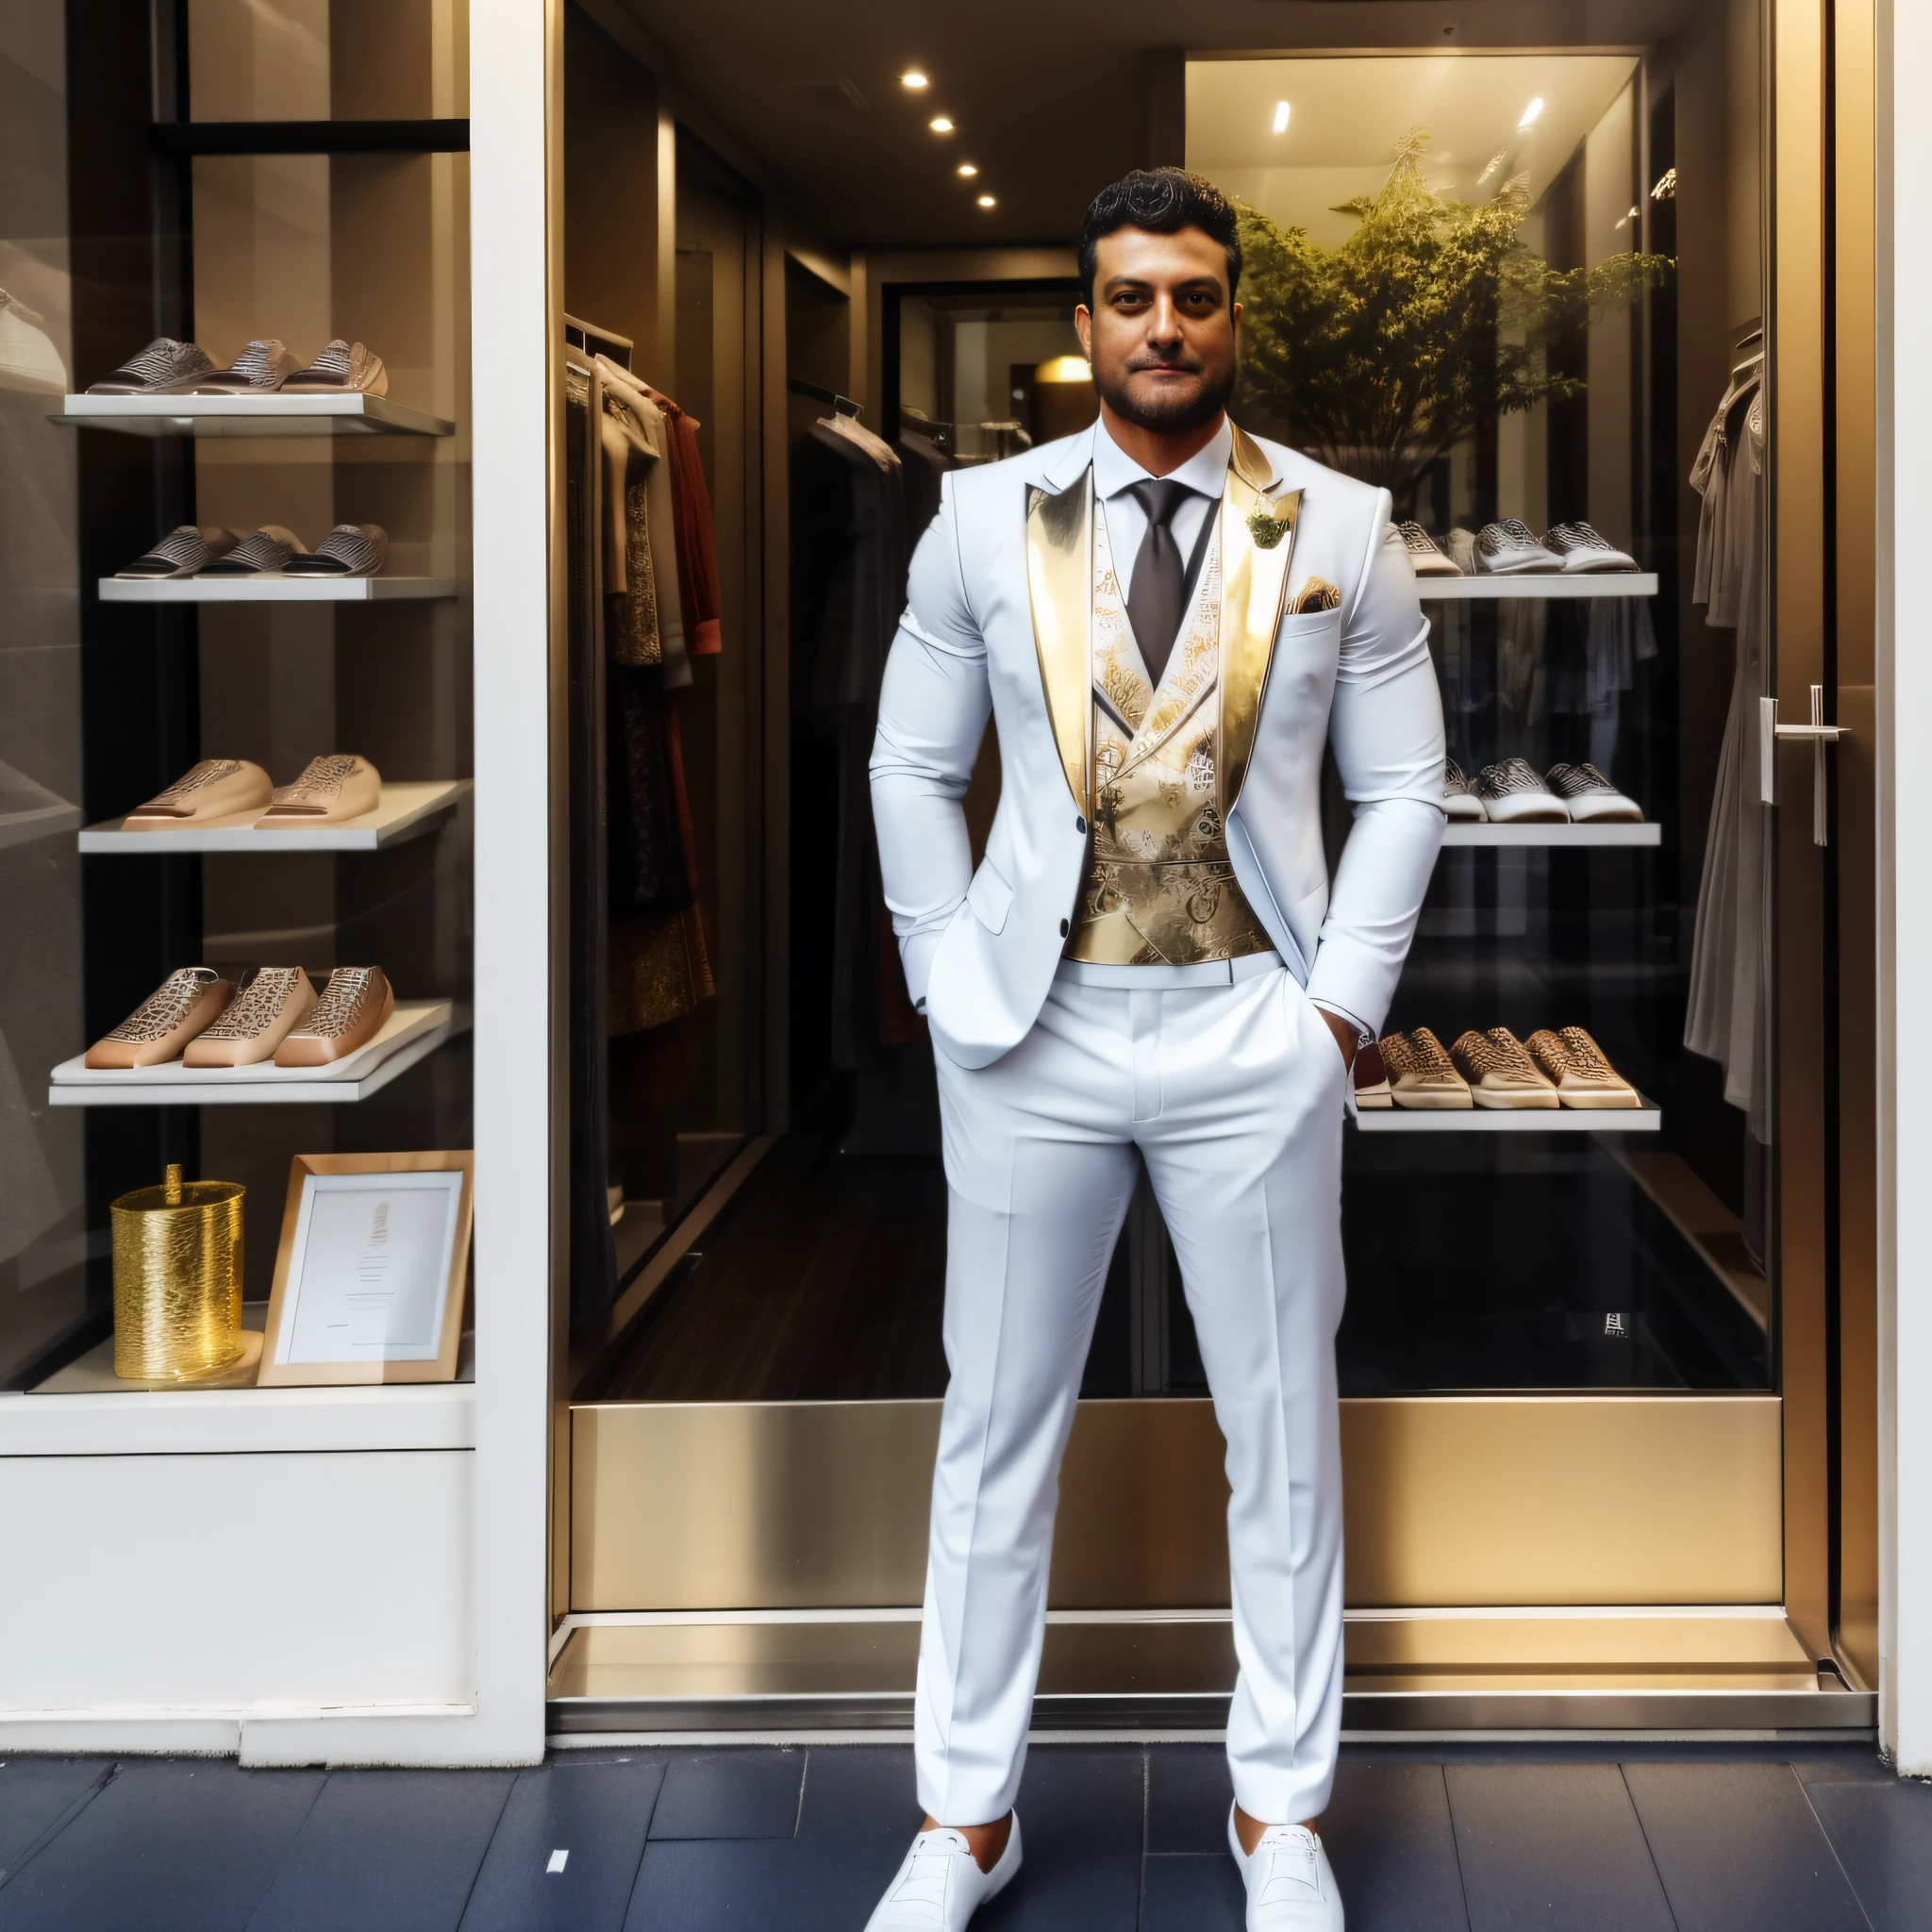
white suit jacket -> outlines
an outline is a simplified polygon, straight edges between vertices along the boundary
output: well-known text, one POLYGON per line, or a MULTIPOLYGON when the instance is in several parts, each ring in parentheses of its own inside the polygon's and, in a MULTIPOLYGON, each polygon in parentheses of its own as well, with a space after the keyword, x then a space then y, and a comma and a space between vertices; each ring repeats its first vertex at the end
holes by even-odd
MULTIPOLYGON (((911 998, 924 1008, 939 1048, 966 1068, 988 1066, 1025 1037, 1048 995, 1088 862, 1083 747, 1092 709, 1085 617, 1061 637, 1028 516, 1079 530, 1096 427, 1003 462, 947 475, 939 512, 913 556, 907 609, 889 658, 870 773, 883 879, 911 998), (996 716, 1003 790, 983 863, 974 871, 962 805, 990 709, 996 716)), ((1440 695, 1411 568, 1391 519, 1390 493, 1335 473, 1283 446, 1236 434, 1232 490, 1243 483, 1294 518, 1283 608, 1311 575, 1341 590, 1337 608, 1281 618, 1251 664, 1251 742, 1225 821, 1230 861, 1244 894, 1288 966, 1312 997, 1372 1034, 1382 1027, 1441 840, 1444 741, 1440 695), (1319 815, 1323 750, 1330 743, 1355 816, 1334 881, 1328 876, 1319 815)), ((1091 578, 1070 536, 1059 607, 1091 604, 1091 578)))

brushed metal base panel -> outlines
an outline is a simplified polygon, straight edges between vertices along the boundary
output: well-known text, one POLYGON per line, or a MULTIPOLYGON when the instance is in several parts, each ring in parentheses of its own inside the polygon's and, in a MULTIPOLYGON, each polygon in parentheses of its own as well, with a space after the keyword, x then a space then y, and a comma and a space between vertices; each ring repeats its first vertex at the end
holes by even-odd
MULTIPOLYGON (((1781 1407, 1775 1396, 1380 1397, 1341 1403, 1348 1601, 1376 1606, 1771 1604, 1783 1597, 1781 1407)), ((576 1611, 888 1607, 920 1600, 940 1403, 916 1403, 580 1404, 572 1407, 571 1604, 576 1611)), ((1208 1609, 1228 1603, 1224 1445, 1208 1400, 1082 1401, 1063 1465, 1049 1598, 1058 1607, 1208 1609)))
MULTIPOLYGON (((1837 1730, 1869 1728, 1876 1720, 1871 1694, 1821 1690, 1814 1664, 1784 1618, 1772 1611, 1727 1616, 1660 1609, 1599 1615, 1350 1616, 1343 1726, 1367 1731, 1837 1730)), ((919 1624, 909 1613, 895 1619, 602 1624, 574 1628, 553 1664, 548 1688, 551 1730, 657 1732, 907 1730, 910 1728, 919 1624)), ((1226 1614, 1201 1617, 1059 1618, 1048 1624, 1034 1711, 1035 1729, 1058 1731, 1215 1732, 1224 1727, 1237 1665, 1226 1614)))

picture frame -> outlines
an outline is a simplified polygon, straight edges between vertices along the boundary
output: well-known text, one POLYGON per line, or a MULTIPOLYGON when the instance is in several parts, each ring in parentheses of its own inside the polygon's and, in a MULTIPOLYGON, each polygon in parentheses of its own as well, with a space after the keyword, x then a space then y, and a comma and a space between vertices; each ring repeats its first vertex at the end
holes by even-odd
POLYGON ((458 1374, 474 1215, 474 1154, 469 1149, 398 1153, 296 1155, 291 1164, 257 1387, 450 1382, 458 1374))

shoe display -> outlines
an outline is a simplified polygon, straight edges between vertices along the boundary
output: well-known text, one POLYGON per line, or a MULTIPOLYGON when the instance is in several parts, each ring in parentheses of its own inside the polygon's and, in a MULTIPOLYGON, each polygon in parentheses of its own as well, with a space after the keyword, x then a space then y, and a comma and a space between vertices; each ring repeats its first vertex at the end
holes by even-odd
POLYGON ((162 1064, 179 1058, 188 1043, 217 1019, 228 1004, 232 984, 208 966, 177 969, 135 1011, 85 1053, 84 1065, 90 1069, 127 1070, 162 1064))
POLYGON ((0 388, 42 394, 66 394, 69 379, 65 364, 50 338, 38 326, 45 318, 0 288, 0 388))
POLYGON ((1243 1851, 1237 1833, 1234 1807, 1230 1806, 1227 1840, 1246 1890, 1246 1932, 1343 1932, 1344 1915, 1335 1877, 1319 1837, 1302 1824, 1268 1826, 1252 1855, 1243 1851))
POLYGON ((1634 1108, 1642 1105, 1639 1094, 1610 1065, 1590 1034, 1579 1025, 1540 1030, 1530 1036, 1525 1048, 1538 1068, 1555 1086, 1561 1106, 1582 1108, 1634 1108))
POLYGON ((1378 1042, 1372 1042, 1358 1048, 1351 1070, 1357 1109, 1388 1109, 1393 1105, 1388 1071, 1378 1042))
POLYGON ((380 967, 338 967, 331 972, 323 992, 307 1015, 288 1031, 272 1057, 276 1067, 324 1066, 344 1058, 372 1041, 393 1012, 394 995, 380 967))
POLYGON ((374 810, 380 802, 381 779, 375 767, 358 756, 337 754, 313 758, 294 783, 275 789, 268 812, 255 824, 258 830, 304 829, 344 823, 374 810))
POLYGON ((1476 557, 1477 537, 1475 532, 1463 526, 1456 526, 1449 532, 1445 545, 1448 557, 1460 575, 1470 576, 1479 574, 1476 557))
POLYGON ((386 560, 388 541, 386 532, 379 525, 337 525, 312 553, 290 558, 281 574, 290 577, 373 577, 380 574, 386 560))
POLYGON ((1547 790, 1563 802, 1570 819, 1577 824, 1597 821, 1641 821, 1642 813, 1637 803, 1619 791, 1593 764, 1586 762, 1574 764, 1561 763, 1552 766, 1546 775, 1547 790))
POLYGON ((1407 521, 1398 525, 1412 569, 1417 576, 1453 576, 1462 575, 1455 562, 1440 549, 1432 538, 1416 522, 1407 521))
POLYGON ((1423 1026, 1388 1035, 1377 1043, 1394 1106, 1420 1110, 1467 1109, 1473 1106, 1471 1089, 1430 1027, 1423 1026))
POLYGON ((235 532, 212 526, 179 525, 152 548, 116 572, 117 578, 155 580, 192 575, 234 549, 238 541, 235 532))
POLYGON ((963 1932, 975 1909, 1005 1889, 1022 1863, 1020 1823, 1015 1811, 1008 1843, 991 1872, 981 1872, 962 1832, 942 1827, 920 1832, 866 1926, 866 1932, 963 1932))
POLYGON ((209 395, 269 393, 277 391, 300 367, 297 358, 277 339, 251 340, 228 369, 208 368, 162 387, 162 393, 209 395))
POLYGON ((1445 759, 1445 769, 1442 802, 1446 817, 1453 822, 1481 822, 1488 816, 1483 801, 1476 795, 1459 766, 1453 758, 1445 759))
POLYGON ((299 538, 287 527, 269 525, 238 541, 223 554, 209 560, 197 575, 208 577, 280 575, 286 563, 294 556, 308 554, 299 538))
POLYGON ((1542 539, 1544 547, 1560 558, 1565 574, 1635 572, 1641 569, 1635 558, 1613 546, 1587 522, 1574 521, 1553 526, 1542 539))
POLYGON ((237 759, 204 759, 155 797, 141 805, 123 821, 122 830, 166 830, 262 809, 274 794, 269 774, 251 761, 237 759))
POLYGON ((90 385, 86 393, 100 395, 133 395, 178 392, 183 386, 215 372, 212 360, 196 343, 159 337, 105 377, 90 385))
POLYGON ((308 1017, 318 1002, 314 988, 305 972, 295 967, 265 967, 253 969, 237 981, 234 994, 217 1019, 188 1043, 182 1058, 186 1066, 212 1068, 254 1065, 273 1058, 290 1031, 308 1017))
POLYGON ((1458 1038, 1450 1050, 1454 1065, 1468 1082, 1474 1105, 1484 1108, 1516 1109, 1556 1109, 1560 1104, 1555 1084, 1541 1071, 1521 1041, 1500 1024, 1481 1033, 1472 1029, 1458 1038))
POLYGON ((281 385, 284 393, 331 393, 358 392, 384 397, 389 390, 385 362, 361 344, 338 339, 330 341, 308 368, 296 371, 281 385))
POLYGON ((1478 534, 1475 546, 1479 573, 1492 575, 1514 575, 1561 572, 1565 566, 1562 558, 1541 543, 1521 520, 1512 518, 1486 525, 1478 534))
POLYGON ((1486 767, 1474 780, 1474 791, 1483 805, 1488 819, 1497 824, 1568 821, 1570 814, 1562 799, 1553 792, 1524 758, 1513 758, 1486 767))

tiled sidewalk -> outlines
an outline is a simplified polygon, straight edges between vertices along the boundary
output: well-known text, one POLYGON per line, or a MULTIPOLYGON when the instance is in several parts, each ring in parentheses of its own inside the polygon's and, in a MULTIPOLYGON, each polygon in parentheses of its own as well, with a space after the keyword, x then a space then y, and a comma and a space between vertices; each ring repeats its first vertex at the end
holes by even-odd
MULTIPOLYGON (((917 1824, 908 1750, 890 1746, 573 1753, 520 1772, 249 1772, 221 1760, 14 1759, 0 1766, 0 1932, 57 1927, 65 1932, 620 1932, 746 1927, 858 1932, 917 1824)), ((1349 1748, 1324 1828, 1354 1932, 1924 1932, 1932 1924, 1932 1788, 1897 1781, 1865 1746, 1349 1748)), ((1241 1890, 1224 1845, 1228 1787, 1220 1750, 1209 1746, 1036 1746, 1020 1797, 1027 1857, 1020 1878, 974 1924, 988 1932, 1211 1932, 1241 1926, 1241 1890)))

